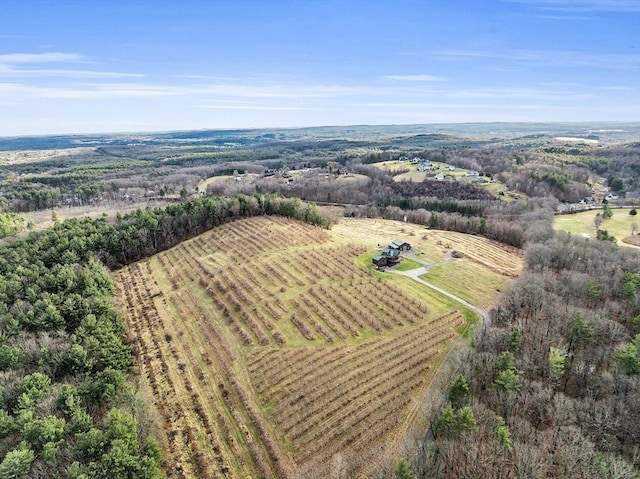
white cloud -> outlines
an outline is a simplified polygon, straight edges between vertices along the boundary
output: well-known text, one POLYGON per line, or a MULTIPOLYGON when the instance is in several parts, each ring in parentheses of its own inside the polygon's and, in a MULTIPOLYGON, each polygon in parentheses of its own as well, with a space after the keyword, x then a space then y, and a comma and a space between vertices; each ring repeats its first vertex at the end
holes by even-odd
MULTIPOLYGON (((628 91, 637 92, 630 80, 628 87, 622 75, 611 75, 598 86, 573 81, 576 77, 559 76, 551 82, 539 77, 519 84, 510 81, 509 75, 500 75, 500 81, 480 84, 447 74, 447 78, 424 73, 382 75, 359 81, 333 82, 302 78, 294 75, 248 76, 239 77, 187 74, 178 71, 157 81, 146 75, 99 70, 94 64, 87 70, 82 69, 88 61, 77 53, 0 55, 0 75, 5 82, 0 84, 0 112, 12 112, 12 121, 0 125, 0 135, 34 132, 124 131, 248 126, 300 126, 317 124, 400 123, 417 123, 427 121, 539 121, 598 117, 624 120, 636 118, 637 100, 630 101, 618 110, 607 99, 612 96, 621 97, 628 91), (61 112, 59 121, 48 120, 47 112, 61 112)), ((607 61, 613 64, 630 64, 634 56, 596 55, 585 53, 526 50, 484 51, 479 49, 437 52, 441 58, 456 61, 528 69, 533 66, 568 62, 607 61)))
POLYGON ((408 82, 397 85, 382 85, 374 80, 358 85, 287 83, 269 83, 256 80, 251 83, 215 82, 193 83, 179 86, 141 82, 77 82, 63 86, 35 85, 22 82, 7 82, 0 84, 0 94, 5 104, 44 98, 67 100, 99 100, 124 98, 141 99, 175 97, 184 97, 200 107, 209 109, 270 110, 278 109, 283 111, 306 110, 312 107, 318 108, 327 105, 362 101, 384 105, 403 105, 439 103, 443 98, 456 100, 508 99, 512 101, 552 101, 559 102, 589 100, 597 89, 621 90, 630 88, 620 84, 610 86, 590 87, 573 83, 542 83, 537 87, 519 87, 506 85, 490 88, 449 87, 445 86, 425 87, 408 82))
POLYGON ((255 85, 237 84, 226 83, 209 85, 203 89, 207 92, 232 96, 255 98, 296 98, 319 99, 363 95, 373 95, 380 94, 380 88, 367 85, 361 85, 357 86, 334 84, 276 83, 262 83, 257 81, 255 85))
POLYGON ((4 65, 0 63, 0 76, 5 77, 50 77, 81 78, 136 78, 143 77, 143 74, 87 70, 46 69, 18 69, 14 68, 10 65, 4 65))
POLYGON ((266 100, 271 99, 322 99, 363 95, 373 95, 383 93, 380 88, 364 86, 285 84, 269 84, 258 82, 254 84, 215 83, 186 86, 174 86, 155 84, 119 82, 120 83, 86 83, 74 84, 64 87, 53 87, 20 83, 5 83, 0 85, 0 91, 5 95, 46 98, 83 99, 102 99, 124 97, 142 97, 191 96, 225 98, 245 98, 266 100))
POLYGON ((403 112, 418 110, 468 110, 479 109, 483 110, 502 109, 506 110, 515 108, 520 109, 524 108, 529 109, 549 109, 554 108, 550 105, 534 104, 518 104, 514 107, 514 103, 503 104, 492 102, 487 103, 467 102, 453 102, 449 101, 447 102, 375 102, 355 103, 348 105, 354 108, 364 107, 365 108, 372 108, 391 109, 396 111, 403 112))
POLYGON ((75 68, 24 68, 27 65, 49 64, 53 63, 65 65, 65 64, 94 63, 89 61, 82 55, 75 53, 48 52, 50 53, 18 53, 4 54, 0 55, 0 76, 4 78, 12 77, 15 78, 41 78, 48 77, 96 79, 103 78, 126 78, 143 77, 144 75, 137 73, 118 72, 94 70, 86 70, 75 68))
POLYGON ((96 100, 113 98, 134 97, 148 98, 153 97, 162 97, 186 94, 185 90, 179 88, 162 86, 121 83, 90 85, 70 87, 48 87, 27 85, 19 83, 0 83, 0 95, 5 99, 20 99, 36 98, 96 100))
POLYGON ((438 76, 423 74, 416 74, 414 75, 390 75, 384 76, 385 79, 398 81, 417 82, 423 82, 442 81, 445 79, 438 76))
POLYGON ((235 104, 227 104, 225 105, 221 104, 219 105, 195 105, 196 108, 208 109, 223 110, 250 110, 283 111, 307 111, 312 109, 307 107, 283 106, 279 105, 275 106, 265 105, 257 105, 235 104))
MULTIPOLYGON (((482 60, 491 59, 508 62, 510 68, 514 65, 542 67, 586 67, 607 70, 620 70, 635 71, 640 70, 640 54, 603 54, 577 51, 557 50, 514 50, 445 50, 432 52, 442 61, 465 62, 474 59, 482 60)), ((494 68, 499 67, 494 64, 494 68)))
POLYGON ((485 89, 463 90, 452 91, 444 95, 451 98, 484 98, 507 99, 526 100, 549 101, 566 101, 587 100, 593 96, 587 93, 571 93, 567 91, 557 90, 531 89, 523 88, 498 88, 494 89, 485 89))
POLYGON ((23 53, 1 54, 0 57, 0 63, 11 64, 23 64, 40 63, 63 62, 67 63, 72 62, 79 62, 84 60, 83 56, 76 53, 69 53, 52 52, 48 53, 23 53))
POLYGON ((560 12, 595 12, 599 11, 622 12, 640 12, 640 3, 636 0, 501 0, 510 3, 528 4, 536 8, 543 10, 548 10, 560 12))

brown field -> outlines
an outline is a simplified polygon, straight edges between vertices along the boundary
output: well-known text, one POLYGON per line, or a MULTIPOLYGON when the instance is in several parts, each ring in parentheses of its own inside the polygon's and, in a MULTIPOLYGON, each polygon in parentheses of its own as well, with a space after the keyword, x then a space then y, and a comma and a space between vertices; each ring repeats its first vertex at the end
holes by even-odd
POLYGON ((523 255, 521 250, 482 237, 454 232, 427 229, 423 226, 407 223, 378 219, 363 220, 344 218, 338 224, 333 227, 333 232, 346 240, 361 241, 370 248, 386 244, 399 236, 411 244, 418 252, 418 257, 430 263, 437 263, 446 260, 450 255, 451 251, 456 250, 462 252, 466 258, 483 266, 499 274, 510 277, 517 277, 521 272, 523 255))
POLYGON ((75 156, 80 153, 86 156, 99 156, 95 153, 95 149, 90 147, 86 147, 82 148, 74 148, 46 150, 26 150, 4 151, 0 151, 0 164, 5 165, 12 165, 39 162, 54 159, 75 156))
POLYGON ((41 230, 51 227, 54 223, 52 217, 54 211, 58 214, 60 221, 72 218, 79 218, 86 217, 97 218, 106 215, 110 217, 114 217, 118 214, 124 215, 139 209, 163 207, 169 204, 169 201, 157 200, 144 201, 132 203, 118 202, 109 202, 108 204, 84 206, 78 206, 49 209, 20 213, 21 216, 33 223, 34 230, 41 230))
POLYGON ((329 232, 286 218, 258 217, 232 222, 113 274, 139 359, 140 380, 148 382, 163 423, 166 474, 171 478, 199 478, 203 477, 266 478, 331 477, 331 469, 339 468, 353 475, 365 471, 364 458, 382 459, 380 452, 392 450, 390 443, 402 441, 436 372, 456 336, 456 328, 462 324, 462 315, 454 306, 444 312, 441 304, 434 308, 411 288, 405 289, 356 264, 356 257, 400 235, 424 251, 421 257, 445 260, 452 246, 466 254, 467 259, 509 276, 519 273, 520 254, 483 239, 450 233, 427 231, 422 227, 384 220, 344 220, 329 232))

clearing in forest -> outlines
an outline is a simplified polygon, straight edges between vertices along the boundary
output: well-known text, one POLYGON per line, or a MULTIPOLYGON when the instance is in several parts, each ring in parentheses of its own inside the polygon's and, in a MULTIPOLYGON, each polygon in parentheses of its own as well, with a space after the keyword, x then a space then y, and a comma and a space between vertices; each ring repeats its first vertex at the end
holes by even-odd
MULTIPOLYGON (((606 231, 617 239, 618 246, 640 247, 640 215, 630 215, 632 208, 612 208, 613 215, 610 219, 606 219, 601 222, 599 228, 606 231)), ((596 238, 597 230, 595 220, 596 214, 601 214, 603 210, 599 209, 570 214, 558 215, 555 216, 553 224, 554 229, 564 231, 587 238, 596 238)))
MULTIPOLYGON (((128 266, 115 273, 115 281, 139 359, 140 380, 148 382, 163 423, 166 474, 171 478, 228 477, 257 478, 329 477, 332 467, 363 470, 368 457, 380 460, 381 447, 402 439, 434 375, 464 320, 457 303, 404 277, 376 273, 362 260, 378 245, 403 235, 423 253, 416 255, 422 261, 441 261, 441 270, 446 271, 452 247, 464 252, 466 257, 454 261, 469 263, 475 275, 484 271, 503 281, 519 272, 521 255, 482 238, 426 230, 422 227, 384 220, 343 220, 330 232, 285 217, 255 217, 226 224, 147 260, 128 266)), ((481 307, 491 302, 483 288, 481 307)))

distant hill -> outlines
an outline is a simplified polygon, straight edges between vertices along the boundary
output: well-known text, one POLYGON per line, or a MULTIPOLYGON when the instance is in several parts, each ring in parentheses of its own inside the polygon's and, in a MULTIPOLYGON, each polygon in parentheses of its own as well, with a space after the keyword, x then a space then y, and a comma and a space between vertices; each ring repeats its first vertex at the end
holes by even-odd
POLYGON ((138 133, 121 133, 82 135, 78 134, 68 135, 7 137, 0 138, 0 151, 61 149, 79 147, 113 145, 129 145, 198 144, 205 143, 231 147, 243 145, 266 143, 274 141, 318 140, 327 139, 372 140, 406 136, 411 137, 424 135, 442 139, 444 134, 488 140, 524 137, 531 138, 573 137, 595 139, 605 139, 609 142, 620 142, 637 141, 640 131, 640 123, 467 123, 404 125, 366 125, 295 128, 208 130, 138 133))

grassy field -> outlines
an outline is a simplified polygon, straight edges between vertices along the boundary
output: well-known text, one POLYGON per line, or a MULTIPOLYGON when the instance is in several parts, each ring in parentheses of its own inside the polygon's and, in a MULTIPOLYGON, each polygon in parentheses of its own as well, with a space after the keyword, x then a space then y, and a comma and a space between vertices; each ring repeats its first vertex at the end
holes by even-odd
MULTIPOLYGON (((418 171, 418 165, 407 162, 400 162, 396 160, 381 162, 372 164, 381 169, 389 171, 410 170, 394 177, 394 181, 407 181, 420 182, 428 178, 434 178, 436 173, 443 173, 449 181, 451 176, 458 181, 470 181, 470 177, 467 177, 467 170, 457 168, 452 171, 448 170, 446 163, 436 162, 431 163, 432 169, 428 171, 418 171)), ((516 200, 518 196, 510 193, 505 185, 495 180, 492 180, 485 183, 480 183, 478 186, 489 191, 501 199, 508 201, 516 200), (499 195, 502 191, 505 195, 499 195)))
POLYGON ((490 270, 478 263, 455 259, 450 262, 433 266, 429 268, 427 273, 421 276, 426 281, 440 287, 473 304, 487 310, 494 304, 495 300, 505 281, 505 276, 490 270), (477 280, 482 277, 482 281, 477 280))
MULTIPOLYGON (((595 215, 602 212, 600 209, 565 215, 556 215, 553 225, 554 229, 566 231, 572 234, 590 238, 596 238, 595 215)), ((625 246, 638 247, 628 243, 632 230, 632 223, 640 224, 640 215, 633 216, 629 214, 631 208, 622 208, 618 209, 613 209, 613 217, 603 221, 599 229, 605 230, 616 238, 618 245, 625 246)))
POLYGON ((404 258, 401 263, 396 266, 394 266, 394 269, 400 271, 405 271, 414 269, 418 268, 422 266, 421 264, 417 262, 407 258, 404 258))
POLYGON ((222 175, 210 177, 200 182, 196 187, 201 191, 206 191, 207 187, 211 184, 217 183, 221 183, 232 184, 236 182, 245 183, 251 182, 259 176, 257 174, 249 173, 236 176, 232 175, 222 175))
POLYGON ((337 456, 357 473, 382 460, 381 447, 395 455, 394 442, 403 441, 411 427, 428 428, 415 422, 416 410, 437 370, 460 332, 468 330, 469 314, 460 304, 406 277, 373 271, 369 260, 378 245, 400 236, 424 252, 420 257, 444 262, 436 271, 443 288, 449 288, 448 282, 468 273, 463 292, 470 302, 486 306, 492 299, 486 284, 494 285, 518 273, 522 255, 484 239, 445 232, 425 231, 423 227, 385 220, 343 220, 331 232, 284 218, 258 217, 232 222, 114 274, 117 290, 132 333, 132 343, 139 356, 140 379, 150 387, 163 424, 166 476, 185 478, 213 477, 258 478, 330 477, 337 456), (454 262, 449 261, 451 248, 466 252, 478 251, 479 259, 469 254, 454 262))

